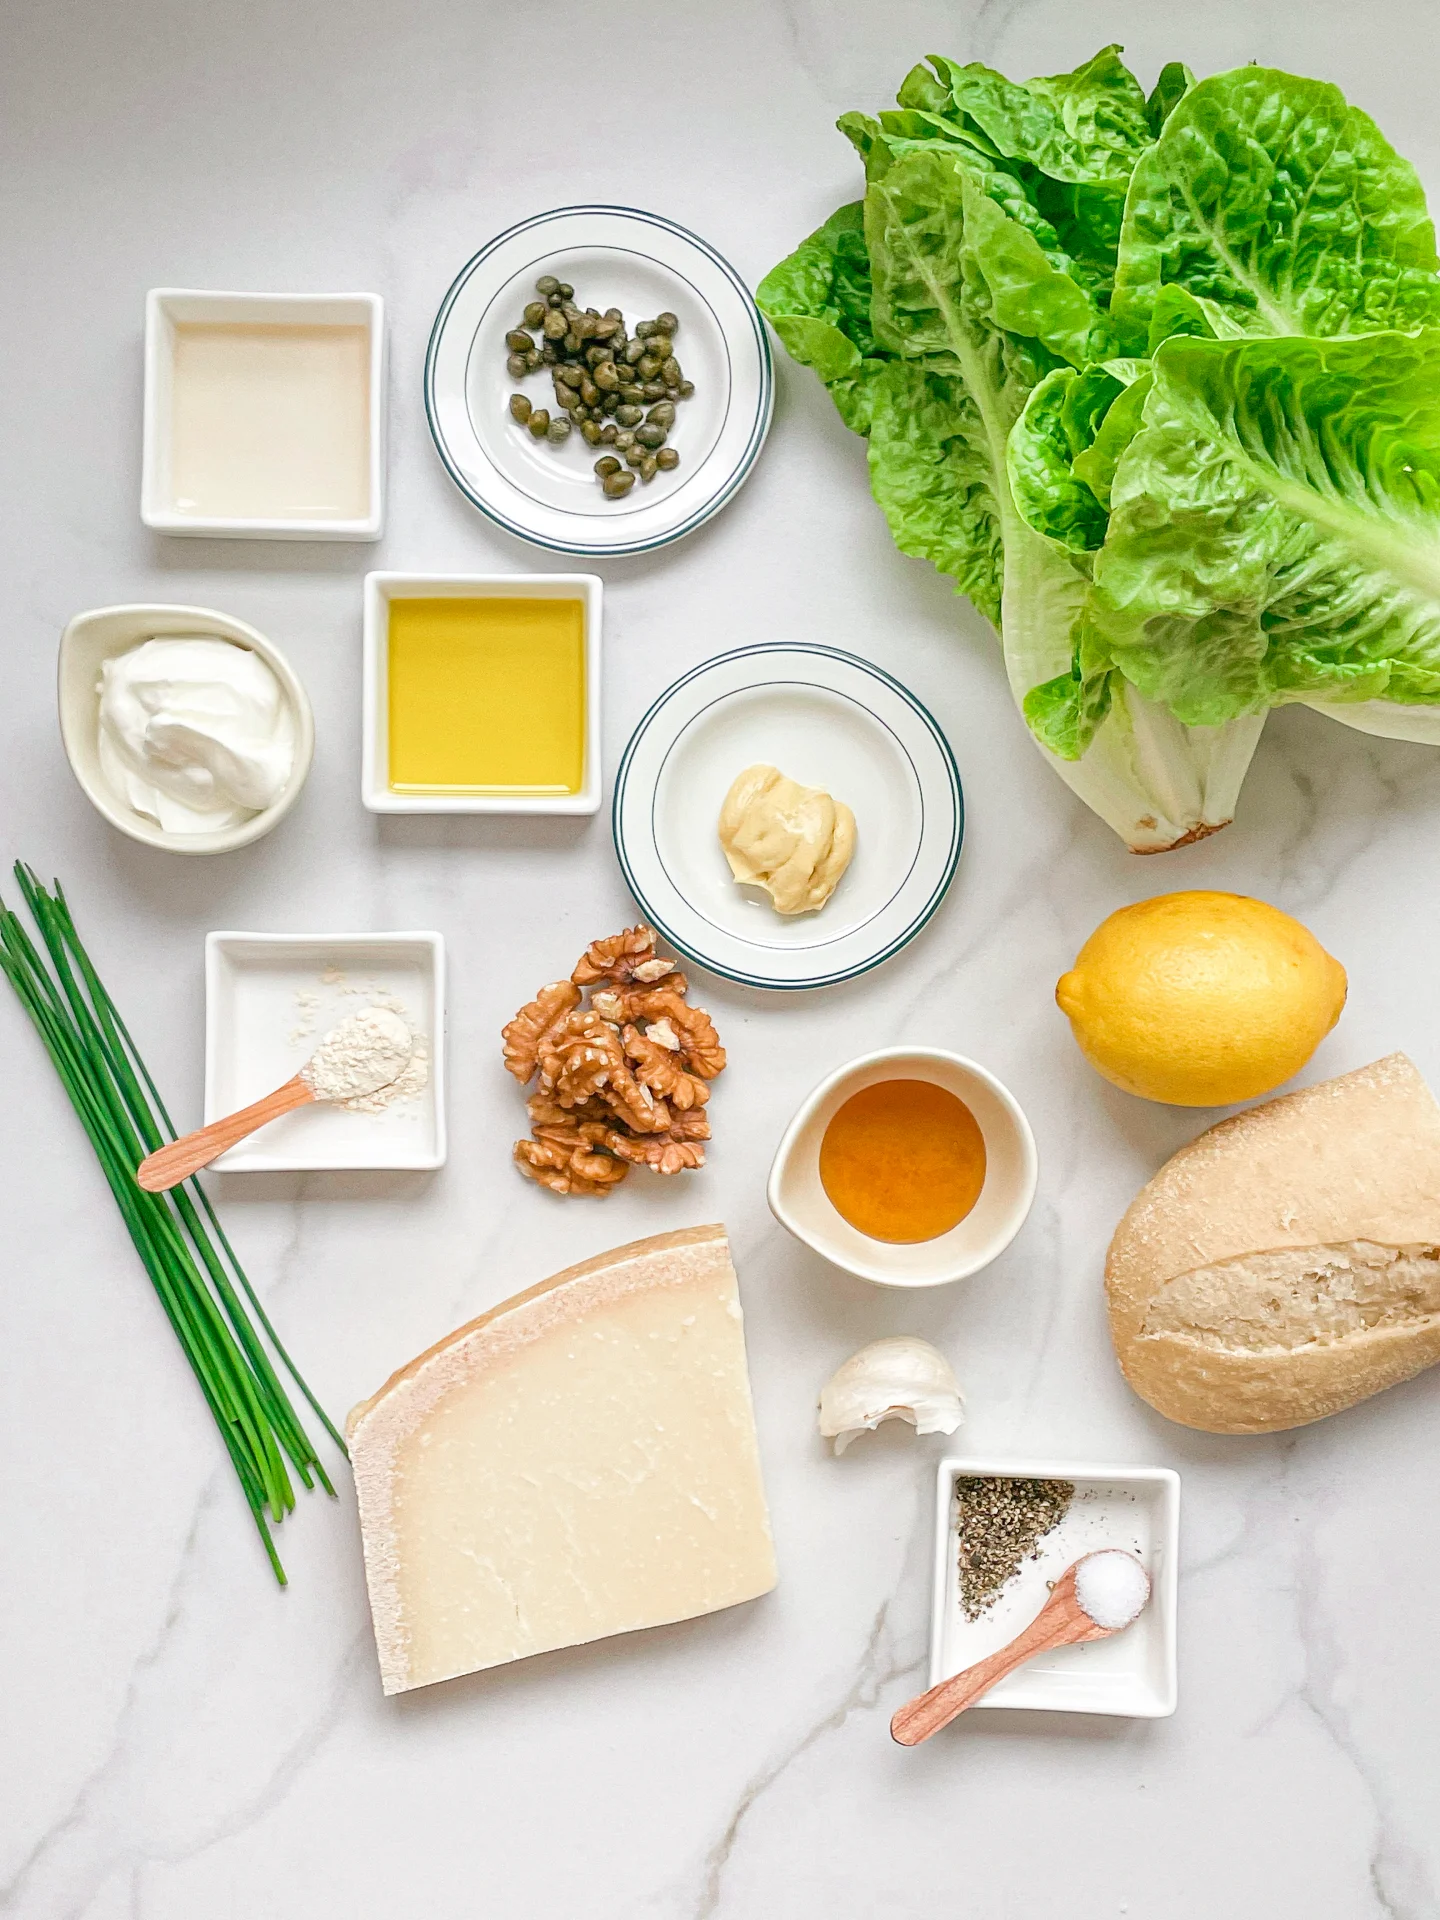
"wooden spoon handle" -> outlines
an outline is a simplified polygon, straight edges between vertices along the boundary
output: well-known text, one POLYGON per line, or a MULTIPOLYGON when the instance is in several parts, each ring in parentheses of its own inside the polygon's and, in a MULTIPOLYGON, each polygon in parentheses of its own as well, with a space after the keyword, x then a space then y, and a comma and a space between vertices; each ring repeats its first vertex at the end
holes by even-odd
POLYGON ((316 1099, 308 1083, 298 1074, 280 1088, 248 1106, 187 1135, 150 1154, 138 1167, 135 1180, 144 1189, 155 1193, 171 1189, 207 1165, 232 1146, 268 1122, 316 1099))
POLYGON ((1067 1596, 1057 1592, 1027 1629, 1008 1645, 964 1671, 941 1682, 897 1710, 891 1721, 892 1738, 899 1744, 913 1747, 931 1736, 975 1702, 1011 1672, 1041 1652, 1106 1636, 1107 1630, 1097 1627, 1075 1600, 1072 1587, 1067 1596))

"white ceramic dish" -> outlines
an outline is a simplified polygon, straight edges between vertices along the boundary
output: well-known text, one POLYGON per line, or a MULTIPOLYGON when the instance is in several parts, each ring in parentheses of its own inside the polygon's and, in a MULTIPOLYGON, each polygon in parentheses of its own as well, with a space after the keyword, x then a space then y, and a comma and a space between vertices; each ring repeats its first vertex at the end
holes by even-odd
POLYGON ((369 541, 380 539, 383 528, 386 351, 382 299, 373 294, 284 294, 151 288, 146 304, 141 520, 149 527, 169 534, 205 537, 369 541), (179 509, 171 477, 176 323, 308 326, 363 326, 369 334, 368 405, 369 509, 360 517, 300 519, 286 516, 242 518, 203 517, 179 509))
POLYGON ((981 1698, 974 1710, 1012 1708, 1154 1718, 1172 1715, 1177 1706, 1177 1620, 1179 1477, 1173 1470, 1045 1460, 1020 1462, 946 1457, 938 1468, 929 1686, 963 1670, 1007 1644, 1037 1615, 1048 1596, 1048 1585, 1084 1553, 1109 1546, 1133 1552, 1147 1568, 1153 1586, 1149 1603, 1133 1626, 1103 1641, 1063 1648, 1030 1661, 981 1698), (1068 1513, 986 1613, 974 1622, 966 1619, 959 1601, 958 1546, 954 1488, 962 1475, 1070 1480, 1077 1490, 1068 1513))
POLYGON ((628 884, 651 923, 687 958, 742 985, 800 990, 831 984, 868 972, 908 944, 934 914, 954 875, 964 835, 963 797, 954 757, 936 722, 909 691, 870 663, 833 648, 781 642, 751 646, 712 659, 673 683, 642 718, 622 758, 614 789, 613 826, 617 854, 628 884), (818 914, 779 916, 761 889, 736 885, 718 840, 717 825, 723 799, 738 772, 757 762, 770 762, 803 784, 824 787, 854 810, 857 826, 856 853, 836 892, 818 914))
POLYGON ((873 1282, 891 1287, 922 1288, 962 1280, 991 1262, 1008 1246, 1031 1210, 1039 1167, 1032 1131, 1022 1110, 1003 1084, 976 1063, 944 1050, 896 1047, 873 1052, 843 1065, 812 1090, 787 1128, 774 1157, 767 1186, 767 1204, 782 1226, 832 1263, 873 1282), (966 1103, 981 1129, 986 1147, 986 1172, 981 1194, 972 1211, 948 1232, 928 1241, 906 1244, 881 1242, 861 1233, 842 1217, 824 1190, 819 1173, 819 1148, 830 1119, 845 1101, 873 1084, 896 1079, 924 1080, 946 1088, 966 1103))
POLYGON ((375 813, 461 813, 592 814, 599 810, 602 790, 601 719, 602 691, 602 581, 594 574, 494 575, 376 573, 366 575, 363 600, 362 740, 361 794, 364 807, 375 813), (580 790, 573 794, 439 793, 396 792, 389 783, 388 605, 393 598, 523 598, 580 600, 584 606, 586 702, 584 777, 580 790))
POLYGON ((327 1031, 380 994, 392 996, 430 1047, 430 1078, 423 1095, 373 1114, 350 1113, 334 1105, 313 1104, 282 1117, 235 1147, 214 1163, 216 1172, 342 1169, 433 1169, 445 1163, 445 961, 443 937, 433 932, 314 936, 221 931, 206 938, 205 1125, 281 1086, 303 1065, 327 1031))
POLYGON ((74 617, 63 633, 58 656, 58 700, 61 737, 74 775, 90 802, 114 827, 143 844, 182 854, 211 854, 236 850, 269 833, 294 806, 309 774, 314 749, 313 711, 302 685, 280 650, 249 625, 210 609, 156 604, 128 604, 96 609, 74 617), (257 653, 277 676, 295 719, 296 753, 289 781, 274 804, 233 826, 208 834, 171 833, 130 807, 106 782, 98 762, 99 682, 102 663, 154 637, 198 634, 220 638, 257 653))
POLYGON ((524 540, 560 552, 598 557, 647 552, 692 532, 728 503, 753 468, 768 430, 774 397, 768 336, 749 292, 732 267, 707 244, 667 219, 623 207, 573 206, 535 216, 496 236, 466 264, 444 298, 432 330, 425 366, 425 408, 438 453, 458 488, 489 519, 524 540), (681 404, 670 442, 681 455, 681 466, 615 502, 604 498, 592 471, 596 453, 575 433, 562 449, 536 441, 509 416, 508 395, 523 390, 539 405, 551 405, 546 369, 518 383, 506 372, 505 332, 518 326, 537 278, 548 273, 572 283, 582 304, 622 309, 628 326, 669 310, 680 320, 675 350, 696 393, 681 404))

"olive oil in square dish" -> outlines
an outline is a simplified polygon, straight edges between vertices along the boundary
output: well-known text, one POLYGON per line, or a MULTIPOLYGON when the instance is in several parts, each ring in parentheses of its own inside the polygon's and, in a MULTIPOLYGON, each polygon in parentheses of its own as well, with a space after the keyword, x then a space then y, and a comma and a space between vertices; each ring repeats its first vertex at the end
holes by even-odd
POLYGON ((599 804, 599 582, 589 575, 438 577, 371 575, 366 590, 364 796, 366 807, 378 812, 594 812, 599 804))

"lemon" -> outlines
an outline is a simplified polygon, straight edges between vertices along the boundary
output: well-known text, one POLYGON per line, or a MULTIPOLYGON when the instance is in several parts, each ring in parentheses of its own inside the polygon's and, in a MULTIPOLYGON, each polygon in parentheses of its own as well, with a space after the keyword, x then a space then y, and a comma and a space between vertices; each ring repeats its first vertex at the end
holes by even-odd
POLYGON ((1108 1081, 1135 1095, 1178 1106, 1228 1105, 1269 1092, 1298 1071, 1339 1018, 1348 991, 1345 970, 1297 920, 1262 901, 1222 891, 1187 891, 1158 896, 1118 910, 1096 929, 1057 986, 1056 997, 1086 1058, 1108 1081))

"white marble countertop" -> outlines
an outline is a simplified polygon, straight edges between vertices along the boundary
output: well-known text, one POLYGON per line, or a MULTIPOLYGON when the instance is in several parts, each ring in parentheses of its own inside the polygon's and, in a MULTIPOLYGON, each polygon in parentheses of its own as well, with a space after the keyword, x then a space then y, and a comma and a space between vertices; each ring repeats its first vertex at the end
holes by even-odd
POLYGON ((603 815, 589 821, 373 820, 358 805, 359 581, 367 568, 528 569, 535 558, 471 512, 435 459, 420 410, 421 355, 433 312, 457 268, 487 236, 538 208, 583 198, 653 206, 709 238, 753 281, 854 189, 837 112, 885 102, 912 61, 935 49, 1021 73, 1066 68, 1116 38, 1146 81, 1173 56, 1205 72, 1254 58, 1339 80, 1440 192, 1440 13, 1425 0, 1219 0, 1205 7, 1098 0, 751 0, 602 11, 560 0, 10 2, 0 71, 0 571, 3 599, 3 855, 62 876, 95 955, 179 1115, 199 1119, 204 931, 441 928, 451 954, 451 1160, 439 1176, 230 1176, 217 1194, 248 1267, 325 1403, 341 1412, 427 1343, 524 1284, 610 1243, 699 1219, 728 1223, 740 1272, 782 1584, 751 1607, 384 1702, 377 1680, 350 1496, 305 1498, 280 1540, 293 1585, 275 1591, 215 1435, 62 1095, 9 996, 0 999, 5 1258, 0 1313, 4 1739, 0 1746, 0 1912, 27 1920, 309 1920, 331 1915, 837 1920, 952 1914, 1010 1920, 1431 1917, 1440 1914, 1433 1584, 1440 1575, 1435 1454, 1440 1372, 1312 1429, 1273 1439, 1208 1439, 1164 1423, 1123 1387, 1106 1335, 1099 1276, 1106 1239, 1135 1188, 1199 1122, 1113 1093, 1083 1066, 1050 996, 1081 940, 1114 905, 1179 885, 1252 890, 1300 915, 1350 970, 1350 1008, 1306 1074, 1319 1079, 1401 1046, 1440 1084, 1435 863, 1440 753, 1352 734, 1298 709, 1271 720, 1232 829, 1178 856, 1138 861, 1070 797, 1022 737, 989 632, 929 567, 899 557, 867 493, 862 454, 811 377, 782 361, 770 448, 738 501, 678 549, 607 567, 607 765, 650 698, 680 670, 732 644, 773 635, 832 641, 870 655, 915 688, 949 732, 966 782, 970 829, 958 880, 932 927, 879 975, 795 1002, 703 983, 731 1054, 711 1166, 693 1180, 631 1182, 601 1209, 524 1187, 506 1163, 520 1105, 496 1058, 501 1020, 629 911, 603 815), (947 1348, 969 1397, 966 1449, 1171 1464, 1184 1476, 1179 1714, 1155 1724, 987 1713, 910 1755, 891 1746, 886 1717, 923 1676, 935 1441, 890 1429, 834 1462, 813 1427, 817 1386, 864 1339, 909 1329, 947 1348), (150 284, 381 292, 393 330, 388 533, 379 547, 198 542, 147 535, 138 518, 142 298, 150 284), (109 831, 69 778, 53 721, 55 642, 75 611, 134 598, 213 604, 272 635, 307 681, 319 725, 315 773, 295 815, 240 855, 183 861, 109 831), (904 1039, 973 1051, 1009 1082, 1034 1119, 1043 1169, 1035 1213, 1008 1255, 971 1283, 912 1298, 849 1281, 785 1238, 764 1209, 764 1173, 783 1122, 821 1072, 860 1048, 904 1039), (592 52, 614 18, 633 22, 630 56, 592 52))

